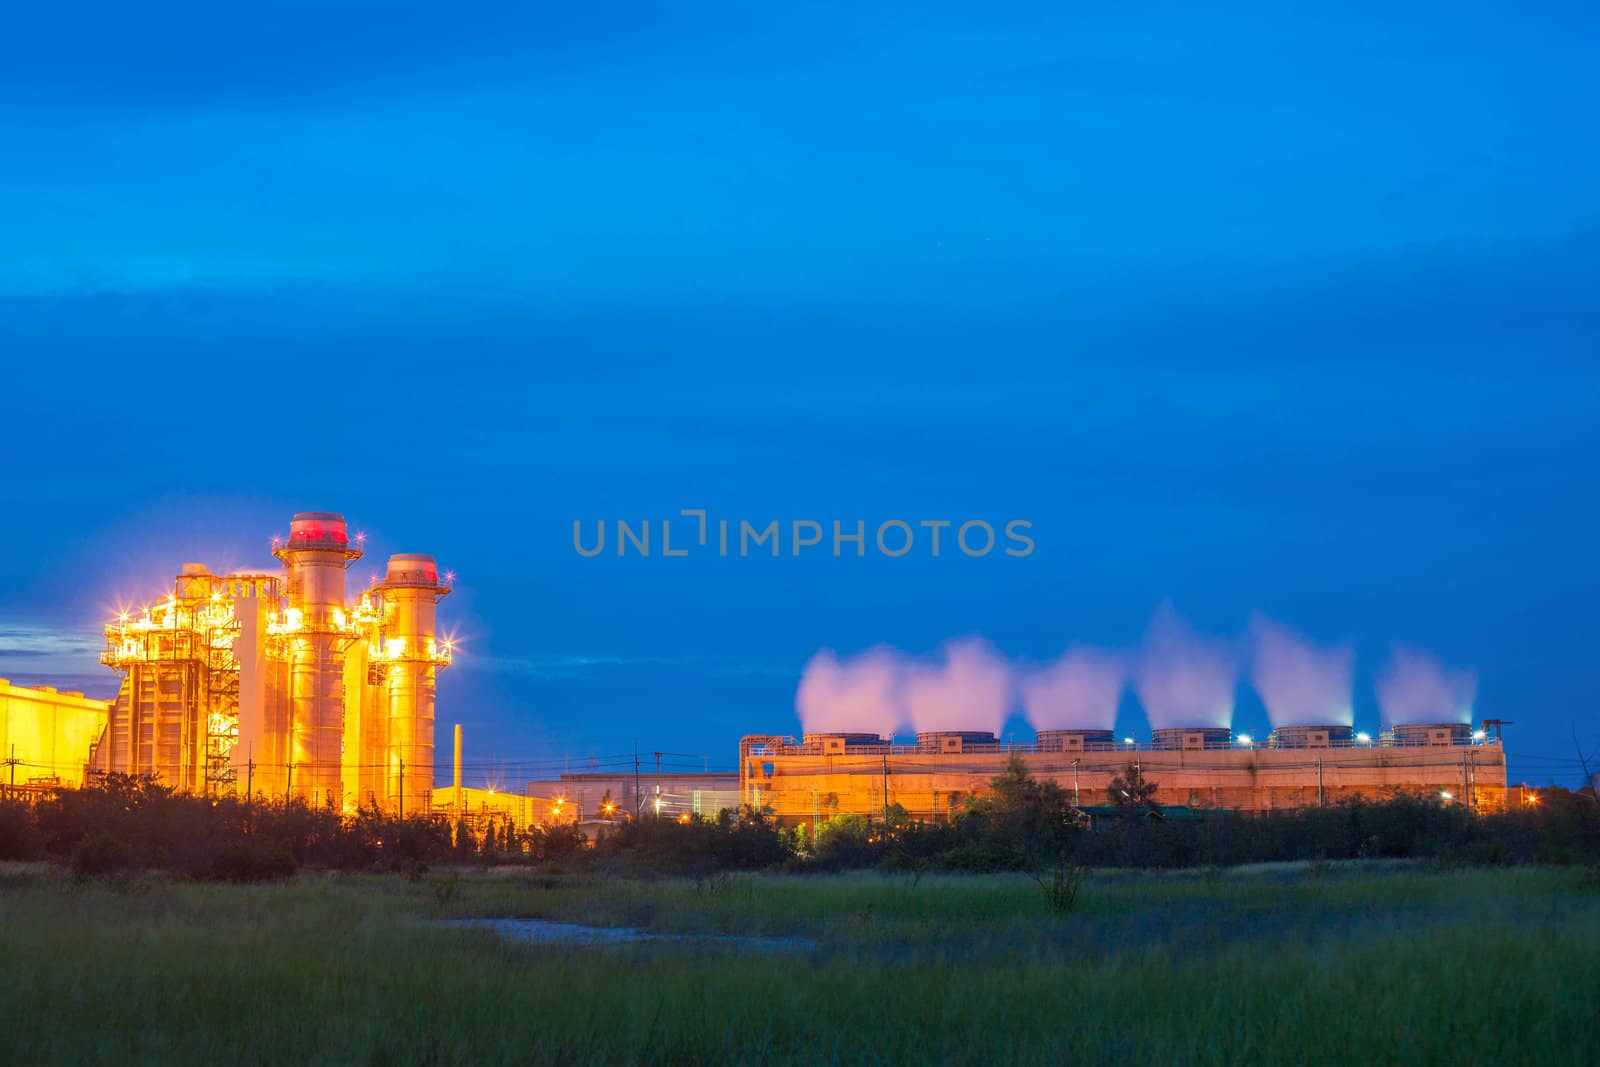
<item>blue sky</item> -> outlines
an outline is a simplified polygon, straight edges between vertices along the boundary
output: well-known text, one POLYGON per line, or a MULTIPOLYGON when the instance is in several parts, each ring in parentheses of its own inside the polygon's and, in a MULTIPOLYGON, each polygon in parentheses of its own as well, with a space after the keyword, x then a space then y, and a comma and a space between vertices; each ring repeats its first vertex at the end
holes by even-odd
MULTIPOLYGON (((923 654, 952 636, 981 632, 1010 657, 1046 660, 1075 640, 1130 647, 1164 599, 1208 633, 1238 635, 1258 609, 1321 640, 1356 643, 1358 723, 1379 725, 1370 679, 1397 640, 1479 672, 1477 715, 1510 719, 1515 777, 1574 776, 1572 731, 1600 746, 1595 614, 1600 318, 1597 314, 1600 36, 1592 8, 1347 5, 1321 16, 1221 5, 1076 10, 1060 5, 622 5, 610 8, 282 4, 255 14, 201 4, 67 4, 0 12, 0 358, 8 365, 0 565, 0 674, 110 684, 82 643, 112 601, 156 596, 180 561, 259 565, 293 510, 342 510, 385 551, 432 551, 461 578, 447 605, 467 651, 441 684, 441 719, 466 722, 469 752, 505 762, 661 748, 731 761, 739 733, 795 730, 794 685, 813 651, 889 644, 923 654), (1039 548, 1028 558, 581 560, 571 549, 571 521, 660 518, 697 505, 733 519, 1027 518, 1039 548)), ((1241 684, 1238 725, 1260 731, 1265 716, 1241 684)))

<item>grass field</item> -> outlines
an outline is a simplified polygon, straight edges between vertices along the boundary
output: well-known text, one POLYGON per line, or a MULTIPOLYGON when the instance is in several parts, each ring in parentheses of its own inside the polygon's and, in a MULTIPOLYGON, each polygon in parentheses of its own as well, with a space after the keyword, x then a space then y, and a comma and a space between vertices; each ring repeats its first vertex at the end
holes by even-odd
POLYGON ((1103 872, 1090 876, 1072 914, 1050 913, 1038 885, 1023 876, 729 876, 697 882, 568 878, 519 872, 436 873, 426 877, 309 875, 270 886, 200 885, 154 876, 81 884, 47 867, 14 867, 0 874, 0 1060, 34 1063, 601 1063, 801 1062, 1380 1063, 1594 1063, 1600 1060, 1600 879, 1592 870, 1454 870, 1322 866, 1160 874, 1103 872), (796 936, 816 947, 761 952, 728 944, 661 941, 616 946, 523 944, 439 918, 546 917, 666 931, 796 936))

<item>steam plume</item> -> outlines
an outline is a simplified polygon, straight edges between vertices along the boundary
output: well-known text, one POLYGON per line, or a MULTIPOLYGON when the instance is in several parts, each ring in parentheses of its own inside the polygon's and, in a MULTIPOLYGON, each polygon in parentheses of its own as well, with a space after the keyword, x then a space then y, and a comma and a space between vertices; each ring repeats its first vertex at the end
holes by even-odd
POLYGON ((1011 672, 1009 666, 986 641, 977 636, 946 642, 941 648, 943 662, 938 666, 910 665, 906 668, 904 687, 905 705, 915 731, 984 730, 999 733, 1011 708, 1011 672))
POLYGON ((1113 729, 1118 704, 1127 674, 1127 666, 1122 657, 1107 651, 1087 646, 1073 646, 1051 664, 1025 674, 1019 683, 1027 719, 1036 730, 1074 728, 1113 729))
POLYGON ((1430 652, 1397 644, 1392 646, 1391 657, 1375 680, 1377 696, 1385 724, 1392 725, 1432 722, 1470 722, 1476 691, 1476 675, 1473 671, 1448 668, 1430 652))
POLYGON ((1237 673, 1237 658, 1231 642, 1197 633, 1167 602, 1162 604, 1149 625, 1137 668, 1135 687, 1152 729, 1187 726, 1230 727, 1233 714, 1237 673))
POLYGON ((899 689, 900 666, 893 650, 880 646, 842 663, 831 649, 824 649, 815 654, 806 666, 796 694, 796 705, 804 732, 812 733, 873 731, 882 736, 891 736, 903 720, 899 689))
POLYGON ((1251 681, 1261 697, 1274 727, 1293 725, 1353 725, 1352 681, 1353 649, 1348 642, 1330 646, 1319 646, 1294 630, 1256 613, 1251 616, 1250 631, 1252 640, 1251 681))

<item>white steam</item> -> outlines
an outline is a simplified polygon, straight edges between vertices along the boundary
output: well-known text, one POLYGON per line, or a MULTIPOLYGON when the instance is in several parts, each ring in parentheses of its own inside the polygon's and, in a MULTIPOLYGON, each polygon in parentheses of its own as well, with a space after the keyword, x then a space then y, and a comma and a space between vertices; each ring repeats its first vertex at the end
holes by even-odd
POLYGON ((1474 671, 1449 668, 1427 651, 1396 644, 1392 648, 1391 657, 1377 677, 1375 687, 1384 722, 1389 726, 1420 723, 1470 722, 1476 693, 1476 675, 1474 671))
POLYGON ((1353 647, 1347 642, 1329 646, 1318 645, 1291 628, 1255 612, 1250 619, 1251 651, 1251 681, 1260 695, 1273 727, 1297 725, 1353 725, 1354 715, 1352 695, 1353 647))
POLYGON ((796 696, 796 705, 805 733, 874 732, 882 736, 892 736, 903 720, 900 689, 900 665, 896 652, 881 646, 842 663, 831 649, 820 650, 806 666, 796 696))
MULTIPOLYGON (((823 648, 807 663, 796 694, 796 707, 805 733, 871 732, 887 737, 908 726, 916 732, 971 730, 1001 733, 1018 696, 1034 729, 1113 729, 1121 695, 1130 678, 1152 728, 1232 726, 1240 659, 1237 641, 1197 633, 1167 602, 1158 607, 1135 656, 1077 644, 1044 666, 1013 666, 980 636, 946 641, 933 660, 915 658, 883 645, 848 659, 823 648)), ((1256 612, 1249 621, 1250 677, 1274 725, 1353 725, 1353 650, 1348 642, 1324 646, 1256 612)), ((1427 651, 1397 645, 1375 682, 1385 725, 1471 720, 1476 691, 1476 673, 1446 667, 1427 651)))
POLYGON ((1012 705, 1012 681, 1010 665, 986 641, 977 636, 946 642, 941 648, 942 662, 936 665, 914 664, 906 667, 904 686, 905 705, 915 731, 985 730, 999 735, 1012 705))
POLYGON ((1114 726, 1117 708, 1128 674, 1126 660, 1116 653, 1087 646, 1073 646, 1051 664, 1023 673, 1019 681, 1026 718, 1036 730, 1080 728, 1111 730, 1114 726))
POLYGON ((1231 727, 1238 667, 1236 654, 1231 641, 1197 633, 1168 603, 1160 605, 1146 633, 1136 673, 1135 687, 1152 729, 1175 727, 1231 727))

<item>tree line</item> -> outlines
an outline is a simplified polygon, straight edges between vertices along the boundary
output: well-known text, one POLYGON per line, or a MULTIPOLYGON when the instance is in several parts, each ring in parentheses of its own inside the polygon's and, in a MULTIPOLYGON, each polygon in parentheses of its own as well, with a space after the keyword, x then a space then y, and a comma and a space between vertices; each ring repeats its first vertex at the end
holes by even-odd
POLYGON ((1406 858, 1477 864, 1600 864, 1600 802, 1592 790, 1547 789, 1520 810, 1478 815, 1431 795, 1399 792, 1378 801, 1352 800, 1254 815, 1223 811, 1165 812, 1152 801, 1156 786, 1131 765, 1111 782, 1103 806, 1086 813, 1061 786, 1033 777, 1017 759, 982 792, 968 797, 945 822, 917 822, 895 804, 875 818, 845 813, 814 823, 780 829, 765 812, 745 808, 712 818, 627 820, 587 838, 572 824, 456 823, 438 816, 400 818, 365 809, 350 817, 296 800, 266 803, 181 794, 152 778, 113 774, 83 790, 58 790, 36 803, 0 800, 0 860, 50 860, 86 877, 160 868, 200 880, 255 881, 287 877, 301 868, 419 873, 433 866, 512 863, 693 876, 734 869, 845 870, 1041 871, 1071 867, 1172 868, 1280 861, 1406 858))

